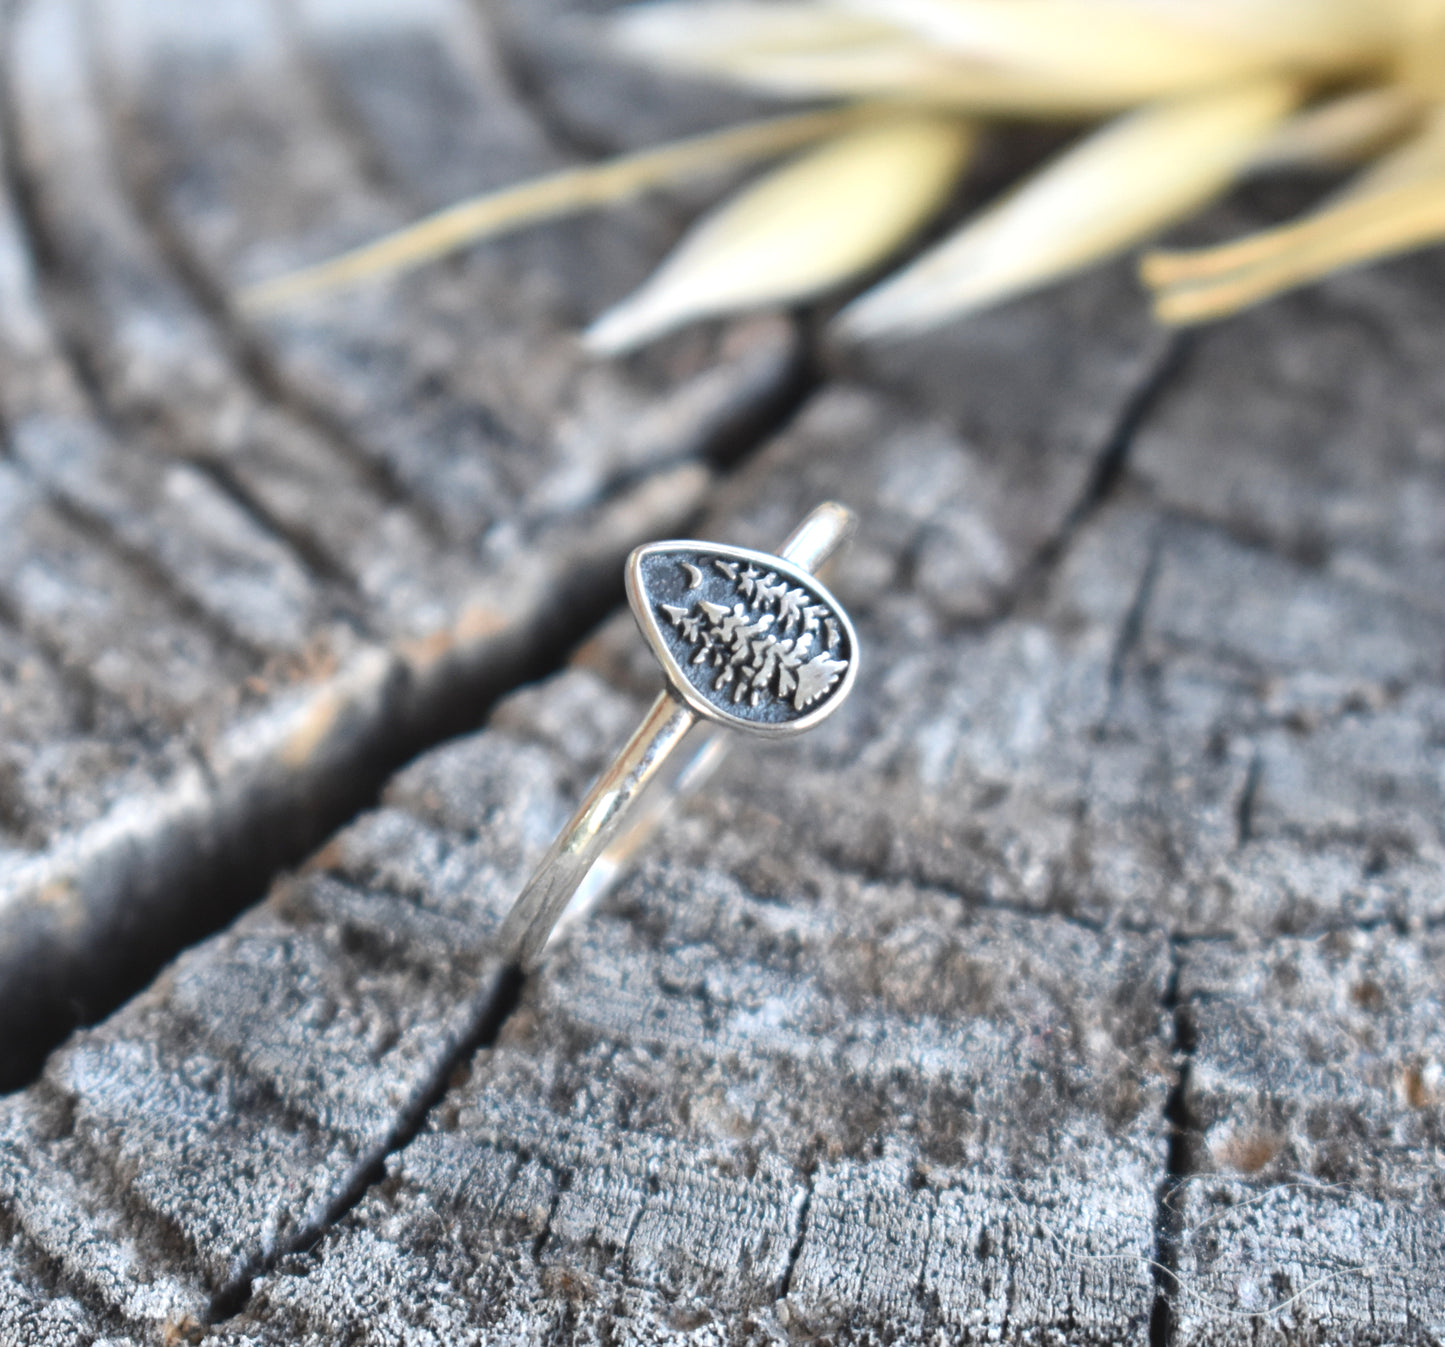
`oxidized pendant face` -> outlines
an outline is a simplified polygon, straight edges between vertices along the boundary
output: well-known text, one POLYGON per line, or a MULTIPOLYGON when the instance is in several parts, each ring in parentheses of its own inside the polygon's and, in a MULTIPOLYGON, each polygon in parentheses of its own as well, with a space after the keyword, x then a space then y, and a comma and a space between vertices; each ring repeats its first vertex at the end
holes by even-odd
POLYGON ((810 728, 841 705, 855 677, 857 642, 853 627, 837 600, 810 574, 771 554, 704 542, 666 541, 638 548, 630 557, 626 574, 628 595, 640 627, 662 663, 673 686, 696 712, 724 724, 767 734, 785 734, 810 728))

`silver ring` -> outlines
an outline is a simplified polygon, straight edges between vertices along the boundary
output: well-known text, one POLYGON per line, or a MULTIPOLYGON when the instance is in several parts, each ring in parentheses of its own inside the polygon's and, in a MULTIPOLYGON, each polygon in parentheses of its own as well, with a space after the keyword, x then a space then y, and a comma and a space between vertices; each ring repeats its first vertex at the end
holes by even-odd
POLYGON ((722 759, 732 728, 775 738, 813 728, 842 704, 857 677, 858 643, 850 618, 816 575, 850 538, 857 522, 848 508, 828 501, 812 511, 775 555, 711 542, 678 539, 639 546, 627 562, 626 587, 633 614, 666 675, 667 684, 613 764, 603 773, 548 851, 506 917, 497 936, 501 952, 526 970, 534 966, 559 921, 589 907, 650 834, 670 803, 702 783, 722 759), (664 767, 692 729, 700 725, 708 731, 703 741, 670 776, 664 767))

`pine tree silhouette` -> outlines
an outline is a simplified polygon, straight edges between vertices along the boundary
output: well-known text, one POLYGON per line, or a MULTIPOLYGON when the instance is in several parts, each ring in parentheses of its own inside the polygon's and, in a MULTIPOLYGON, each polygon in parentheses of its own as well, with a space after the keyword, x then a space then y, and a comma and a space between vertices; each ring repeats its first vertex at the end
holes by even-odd
POLYGON ((722 692, 730 686, 734 705, 746 699, 755 708, 769 695, 786 702, 800 713, 837 684, 849 662, 830 653, 840 640, 839 626, 828 608, 812 602, 807 592, 780 579, 774 571, 760 572, 753 566, 715 560, 714 565, 732 584, 740 600, 731 606, 700 599, 691 609, 669 604, 657 605, 693 650, 689 663, 718 669, 712 690, 722 692))

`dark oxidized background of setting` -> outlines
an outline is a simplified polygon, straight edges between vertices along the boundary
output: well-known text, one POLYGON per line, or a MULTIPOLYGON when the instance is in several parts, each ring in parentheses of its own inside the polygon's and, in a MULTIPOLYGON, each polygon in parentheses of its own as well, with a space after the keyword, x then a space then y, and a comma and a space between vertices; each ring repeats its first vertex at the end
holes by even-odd
POLYGON ((655 627, 680 673, 723 716, 753 724, 785 725, 822 711, 830 700, 846 690, 845 676, 855 657, 849 625, 811 577, 771 559, 705 548, 648 552, 640 561, 641 597, 654 614, 655 627))

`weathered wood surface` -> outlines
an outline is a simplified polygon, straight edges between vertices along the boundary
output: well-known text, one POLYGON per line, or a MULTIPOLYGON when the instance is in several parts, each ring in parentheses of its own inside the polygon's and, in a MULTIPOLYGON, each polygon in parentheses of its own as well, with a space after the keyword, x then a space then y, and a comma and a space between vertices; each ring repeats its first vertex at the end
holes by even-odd
POLYGON ((26 1044, 52 1038, 221 918, 371 797, 389 770, 447 730, 473 724, 489 699, 558 653, 616 594, 617 563, 632 544, 678 526, 704 494, 710 466, 791 393, 797 344, 785 325, 765 321, 679 341, 629 366, 586 364, 572 335, 579 322, 634 284, 676 229, 665 212, 638 210, 544 230, 404 284, 252 330, 235 322, 225 297, 241 280, 319 255, 456 195, 557 164, 563 153, 510 87, 482 27, 465 3, 372 5, 365 17, 237 3, 206 6, 204 21, 168 3, 36 1, 11 20, 0 224, 0 711, 0 1084, 35 1068, 26 1044))
MULTIPOLYGON (((857 620, 866 658, 850 705, 796 745, 740 746, 719 780, 668 823, 637 872, 519 988, 503 980, 488 945, 498 915, 653 685, 639 642, 620 617, 560 675, 506 699, 483 731, 429 753, 268 900, 183 955, 124 1009, 54 1052, 38 1082, 0 1103, 0 1342, 445 1344, 510 1341, 1436 1342, 1445 1332, 1441 1183, 1442 817, 1442 464, 1435 348, 1445 305, 1439 261, 1426 258, 1346 279, 1173 348, 1149 328, 1122 269, 867 361, 841 358, 777 440, 712 488, 707 533, 768 547, 820 496, 850 500, 865 523, 835 585, 857 620)), ((364 554, 445 590, 545 563, 564 588, 602 486, 577 487, 606 449, 575 441, 548 460, 498 439, 408 460, 416 436, 490 378, 530 405, 541 445, 594 398, 619 416, 686 378, 642 364, 528 381, 604 276, 569 234, 332 309, 220 348, 258 423, 300 417, 325 446, 379 435, 377 455, 437 556, 409 572, 405 541, 364 554), (471 283, 530 334, 493 363, 440 336, 414 350, 400 339, 471 283), (501 559, 456 521, 470 472, 521 482, 496 518, 538 519, 501 559)), ((355 42, 314 27, 306 78, 273 82, 269 58, 193 66, 201 36, 182 32, 120 144, 91 161, 135 173, 116 201, 150 201, 135 237, 191 259, 192 333, 210 331, 195 277, 235 275, 258 237, 275 257, 297 236, 321 250, 343 207, 373 222, 378 184, 429 160, 395 90, 437 89, 436 46, 355 42), (273 148, 357 105, 372 108, 329 162, 364 163, 327 190, 258 156, 237 126, 273 148), (292 117, 297 87, 323 101, 292 117)), ((71 264, 50 263, 46 324, 80 308, 65 349, 108 401, 74 413, 125 447, 188 431, 194 458, 220 435, 181 381, 196 354, 179 345, 169 382, 137 395, 121 352, 163 278, 77 246, 71 264), (130 322, 102 318, 130 284, 130 322)), ((512 14, 514 115, 626 141, 623 96, 550 78, 545 35, 512 14)), ((653 444, 634 475, 652 493, 608 544, 699 499, 701 473, 648 477, 693 452, 653 444)), ((404 650, 379 600, 314 566, 296 570, 369 633, 356 649, 404 650)), ((152 461, 135 449, 73 461, 73 492, 102 489, 106 464, 152 461)), ((633 239, 640 268, 666 235, 641 212, 597 237, 633 239)), ((105 44, 115 80, 147 68, 121 27, 105 44)), ((300 458, 275 450, 245 467, 259 494, 300 458)), ((750 359, 786 364, 788 339, 763 332, 739 349, 750 359)), ((106 741, 181 754, 170 734, 129 730, 106 741)), ((149 527, 157 555, 172 525, 127 505, 113 517, 149 527)), ((740 374, 681 439, 739 405, 740 374)), ((180 640, 212 629, 195 605, 172 620, 180 640)), ((174 507, 201 547, 219 545, 203 515, 174 507)), ((195 894, 171 874, 156 901, 180 906, 195 894)), ((43 709, 50 679, 13 679, 43 709)), ((20 558, 71 556, 39 537, 20 558)), ((543 621, 535 588, 516 610, 543 621)))

